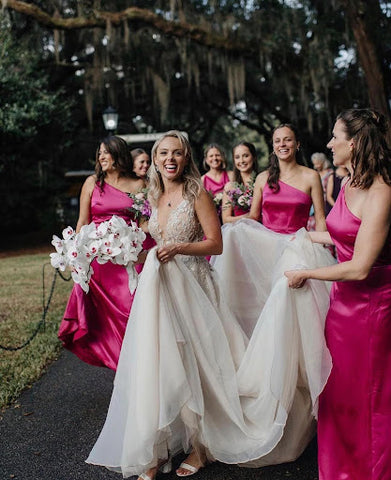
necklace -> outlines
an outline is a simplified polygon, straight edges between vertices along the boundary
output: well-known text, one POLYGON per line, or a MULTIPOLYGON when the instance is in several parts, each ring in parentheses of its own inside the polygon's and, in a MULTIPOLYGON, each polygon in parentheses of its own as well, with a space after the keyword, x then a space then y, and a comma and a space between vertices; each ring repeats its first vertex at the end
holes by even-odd
MULTIPOLYGON (((170 197, 167 191, 167 195, 168 199, 167 206, 171 208, 173 204, 174 204, 178 197, 178 189, 170 199, 170 197)), ((183 189, 179 190, 179 193, 182 194, 182 190, 183 189)))

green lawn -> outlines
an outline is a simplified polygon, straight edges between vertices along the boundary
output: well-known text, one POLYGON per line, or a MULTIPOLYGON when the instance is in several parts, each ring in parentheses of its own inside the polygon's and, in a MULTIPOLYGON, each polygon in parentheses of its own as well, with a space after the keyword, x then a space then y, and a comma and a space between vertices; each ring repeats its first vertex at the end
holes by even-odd
MULTIPOLYGON (((45 281, 46 303, 52 286, 54 270, 50 265, 48 254, 32 254, 34 255, 13 256, 6 258, 0 258, 0 345, 15 347, 23 344, 32 335, 41 320, 43 311, 42 286, 42 272, 44 263, 49 263, 45 268, 45 281)), ((0 408, 4 407, 17 398, 21 392, 39 378, 45 369, 58 355, 61 349, 61 345, 57 338, 57 331, 73 281, 66 282, 57 275, 53 296, 47 313, 45 325, 27 346, 17 351, 6 351, 0 348, 0 408)), ((69 276, 69 272, 65 272, 65 276, 69 276)))

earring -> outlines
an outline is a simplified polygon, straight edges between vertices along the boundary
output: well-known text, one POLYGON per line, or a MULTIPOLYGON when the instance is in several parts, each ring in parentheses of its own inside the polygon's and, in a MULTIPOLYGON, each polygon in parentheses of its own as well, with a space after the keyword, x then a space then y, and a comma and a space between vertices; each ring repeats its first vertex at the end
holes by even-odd
POLYGON ((159 170, 156 164, 154 164, 155 170, 158 174, 159 172, 159 170))

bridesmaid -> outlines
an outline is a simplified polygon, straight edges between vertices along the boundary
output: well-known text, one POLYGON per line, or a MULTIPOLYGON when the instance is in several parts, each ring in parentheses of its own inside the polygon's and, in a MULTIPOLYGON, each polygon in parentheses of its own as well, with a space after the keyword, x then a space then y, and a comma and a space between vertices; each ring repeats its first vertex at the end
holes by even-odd
POLYGON ((348 170, 344 167, 338 166, 334 172, 328 178, 326 196, 327 194, 327 202, 330 207, 327 215, 331 210, 335 203, 341 189, 343 179, 348 175, 348 170))
MULTIPOLYGON (((132 157, 133 165, 133 173, 139 178, 143 179, 146 184, 148 184, 148 171, 151 164, 151 159, 144 149, 140 148, 136 148, 129 151, 132 157)), ((140 226, 146 234, 146 238, 143 244, 143 249, 147 250, 151 248, 155 245, 155 242, 151 236, 148 231, 147 220, 143 218, 140 222, 140 226)), ((140 274, 144 265, 140 263, 135 266, 136 271, 140 274)))
POLYGON ((314 206, 316 230, 322 231, 326 229, 324 208, 323 191, 319 176, 315 171, 300 164, 297 158, 300 148, 300 143, 298 139, 296 129, 290 124, 282 124, 274 129, 273 136, 273 152, 271 156, 269 168, 257 176, 254 188, 254 196, 249 217, 255 220, 261 220, 262 224, 273 231, 281 233, 294 233, 301 228, 307 226, 311 204, 314 206))
MULTIPOLYGON (((64 347, 76 354, 80 359, 92 365, 116 369, 121 346, 133 299, 128 287, 128 275, 125 267, 111 263, 99 264, 95 259, 92 265, 94 271, 89 284, 89 293, 85 294, 78 283, 74 285, 60 326, 58 335, 64 347)), ((82 226, 88 224, 92 221, 97 225, 108 220, 114 215, 124 218, 128 224, 134 219, 130 211, 132 203, 128 193, 136 193, 146 186, 144 181, 133 173, 132 159, 126 142, 119 137, 111 136, 101 142, 96 153, 95 174, 87 178, 82 188, 80 199, 80 212, 75 232, 79 232, 82 226)))
POLYGON ((331 208, 327 201, 327 185, 329 178, 333 173, 333 169, 331 167, 331 163, 323 152, 316 152, 311 155, 311 161, 313 165, 315 170, 319 173, 321 180, 323 190, 326 216, 330 212, 331 208))
MULTIPOLYGON (((247 466, 258 467, 292 461, 299 457, 315 434, 316 400, 327 379, 327 368, 321 373, 314 366, 324 362, 322 358, 318 363, 307 352, 322 352, 325 348, 323 331, 326 312, 320 304, 328 304, 328 291, 324 285, 319 285, 314 291, 314 298, 309 291, 299 299, 294 297, 285 305, 286 291, 281 287, 286 286, 283 273, 291 265, 303 264, 316 266, 334 262, 328 252, 321 247, 311 250, 312 246, 304 231, 297 232, 307 225, 311 204, 315 206, 316 226, 318 230, 326 230, 322 186, 317 172, 299 164, 298 154, 300 145, 295 128, 290 124, 284 124, 275 128, 272 139, 273 145, 269 168, 257 176, 254 187, 254 196, 248 218, 222 226, 224 251, 222 256, 213 261, 232 310, 250 340, 238 373, 239 387, 243 396, 270 390, 273 398, 278 398, 277 406, 282 407, 284 419, 273 426, 280 434, 273 436, 266 430, 265 437, 270 436, 270 447, 261 458, 252 462, 247 466), (268 378, 265 368, 258 367, 265 362, 265 350, 280 367, 270 367, 268 378), (289 398, 284 400, 276 392, 289 392, 289 398), (313 331, 309 344, 308 331, 313 331), (297 238, 291 242, 293 232, 297 238)), ((257 414, 254 406, 254 422, 272 415, 261 404, 257 414)))
POLYGON ((391 235, 391 151, 387 144, 387 127, 383 116, 369 109, 351 109, 341 113, 337 118, 328 147, 332 152, 335 167, 344 166, 349 170, 350 177, 343 187, 334 207, 327 218, 328 233, 312 232, 311 237, 313 242, 335 244, 339 263, 333 266, 306 270, 295 270, 286 272, 291 288, 301 288, 308 279, 334 281, 331 293, 330 306, 326 321, 325 334, 334 365, 327 384, 320 398, 318 436, 319 480, 353 479, 358 480, 383 480, 391 478, 391 445, 388 437, 391 427, 391 235))
POLYGON ((131 154, 133 161, 133 171, 138 178, 142 178, 145 181, 147 181, 147 173, 149 168, 151 164, 151 160, 150 157, 144 149, 140 148, 136 148, 131 150, 131 154))
POLYGON ((230 182, 225 185, 222 204, 222 216, 223 224, 237 221, 238 219, 248 217, 249 208, 241 207, 238 205, 233 205, 229 197, 229 191, 235 188, 235 184, 246 188, 242 189, 248 193, 248 196, 251 196, 254 182, 256 174, 258 171, 256 150, 254 144, 244 141, 234 146, 232 153, 234 165, 233 174, 233 182, 230 182))
POLYGON ((208 172, 202 176, 203 184, 206 190, 214 197, 219 193, 223 192, 225 184, 232 180, 232 171, 226 171, 227 164, 225 154, 221 147, 215 144, 211 144, 205 149, 203 166, 208 172))

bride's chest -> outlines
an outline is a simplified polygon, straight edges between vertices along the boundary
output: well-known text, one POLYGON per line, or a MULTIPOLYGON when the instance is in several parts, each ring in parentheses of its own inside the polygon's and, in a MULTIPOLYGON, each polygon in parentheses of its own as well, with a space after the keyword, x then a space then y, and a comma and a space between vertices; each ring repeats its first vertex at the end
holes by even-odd
POLYGON ((159 245, 163 243, 197 241, 201 240, 203 236, 202 228, 196 216, 193 206, 185 198, 177 207, 171 210, 166 218, 166 223, 163 225, 159 224, 158 208, 153 208, 149 223, 149 231, 152 236, 159 245))

